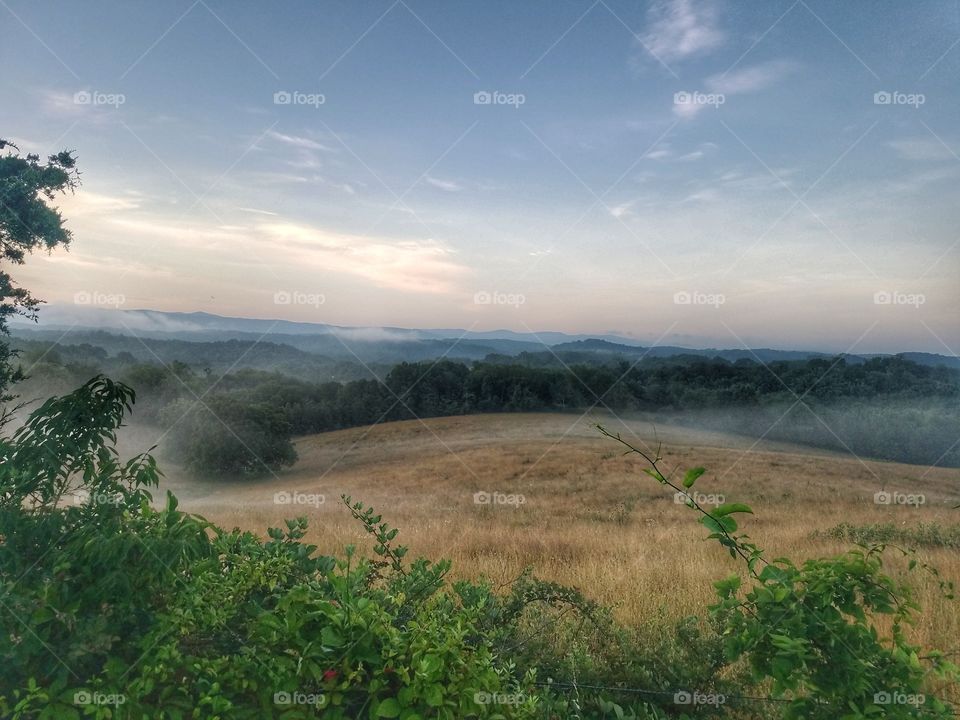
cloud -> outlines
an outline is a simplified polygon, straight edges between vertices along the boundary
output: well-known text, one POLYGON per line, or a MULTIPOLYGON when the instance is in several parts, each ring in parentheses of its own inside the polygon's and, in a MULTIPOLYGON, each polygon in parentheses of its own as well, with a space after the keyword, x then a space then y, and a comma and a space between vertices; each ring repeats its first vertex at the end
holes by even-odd
POLYGON ((141 207, 141 198, 135 195, 116 196, 93 192, 88 190, 82 192, 65 196, 61 202, 64 212, 69 216, 99 215, 103 213, 137 209, 141 207))
POLYGON ((267 136, 282 143, 295 147, 304 149, 331 152, 336 152, 333 148, 329 147, 309 138, 298 136, 284 134, 271 130, 267 132, 267 136))
POLYGON ((662 0, 652 4, 648 11, 648 31, 638 39, 650 53, 663 62, 667 63, 706 53, 720 46, 726 37, 717 24, 719 12, 714 0, 662 0))
MULTIPOLYGON (((704 103, 676 103, 675 101, 673 108, 673 112, 679 117, 686 119, 693 118, 703 110, 715 107, 704 103)), ((652 155, 648 153, 648 157, 652 157, 652 155)))
POLYGON ((237 210, 250 213, 266 215, 271 216, 277 216, 278 214, 274 212, 270 211, 253 208, 243 207, 238 207, 237 210))
POLYGON ((727 95, 732 95, 756 92, 775 84, 797 69, 798 65, 792 61, 782 60, 776 60, 710 77, 705 81, 707 86, 712 92, 727 95))
POLYGON ((363 278, 380 287, 412 292, 445 294, 456 292, 456 280, 466 274, 468 269, 453 260, 453 252, 442 244, 432 240, 406 240, 400 241, 384 238, 350 235, 292 223, 264 223, 258 226, 259 233, 266 236, 273 246, 275 254, 301 267, 312 266, 321 271, 350 274, 363 278))
POLYGON ((428 184, 448 192, 457 192, 463 189, 461 186, 453 181, 449 181, 427 176, 425 179, 428 184))
POLYGON ((894 149, 900 158, 913 161, 932 161, 952 159, 956 158, 949 148, 935 138, 918 136, 900 139, 888 142, 888 146, 894 149))

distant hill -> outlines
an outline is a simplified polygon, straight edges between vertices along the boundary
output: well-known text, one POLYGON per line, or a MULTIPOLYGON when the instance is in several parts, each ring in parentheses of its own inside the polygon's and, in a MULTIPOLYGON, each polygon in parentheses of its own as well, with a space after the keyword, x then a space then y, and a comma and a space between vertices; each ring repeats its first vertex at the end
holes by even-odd
MULTIPOLYGON (((16 320, 10 324, 16 337, 30 338, 101 344, 89 338, 93 332, 125 337, 193 343, 238 341, 258 345, 270 342, 279 358, 292 350, 323 357, 328 362, 389 365, 444 357, 464 361, 516 358, 542 365, 548 354, 552 365, 559 355, 563 362, 610 362, 622 358, 632 362, 641 356, 648 358, 675 358, 681 356, 771 362, 836 357, 831 353, 804 350, 691 348, 675 346, 644 347, 636 341, 615 335, 570 335, 558 332, 470 331, 459 329, 418 329, 387 327, 347 327, 321 323, 224 317, 204 312, 186 313, 52 305, 43 307, 40 326, 16 320)), ((960 357, 907 351, 901 355, 919 364, 960 368, 960 357)), ((880 354, 845 355, 848 362, 859 362, 880 354)), ((311 361, 290 357, 285 360, 297 367, 311 361)), ((120 341, 100 339, 113 347, 120 341)), ((264 356, 262 346, 255 355, 264 356)))

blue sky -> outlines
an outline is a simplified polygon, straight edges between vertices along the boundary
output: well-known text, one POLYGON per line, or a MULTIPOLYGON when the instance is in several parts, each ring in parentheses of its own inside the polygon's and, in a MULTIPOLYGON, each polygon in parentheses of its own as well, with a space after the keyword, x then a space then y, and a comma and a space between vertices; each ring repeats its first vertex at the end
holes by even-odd
POLYGON ((77 150, 84 175, 83 189, 62 204, 76 238, 70 252, 33 258, 16 277, 52 303, 81 302, 359 325, 616 332, 651 343, 735 347, 742 344, 861 351, 924 350, 954 354, 960 346, 960 239, 956 190, 960 176, 960 3, 671 0, 660 2, 217 2, 92 2, 81 5, 3 0, 0 4, 0 133, 28 151, 77 150))

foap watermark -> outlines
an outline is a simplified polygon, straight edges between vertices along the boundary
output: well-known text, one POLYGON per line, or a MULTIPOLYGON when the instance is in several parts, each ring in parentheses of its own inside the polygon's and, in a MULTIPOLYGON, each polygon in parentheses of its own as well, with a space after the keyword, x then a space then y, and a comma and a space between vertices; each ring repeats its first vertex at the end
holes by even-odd
POLYGON ((277 305, 303 305, 317 307, 325 303, 325 295, 320 293, 313 293, 289 290, 279 290, 273 294, 273 302, 277 305))
POLYGON ((278 105, 312 106, 316 109, 327 102, 324 94, 320 93, 307 93, 299 91, 289 91, 282 90, 273 93, 273 104, 278 105))
POLYGON ((325 495, 316 493, 307 493, 296 491, 282 491, 274 493, 273 500, 275 505, 309 505, 317 507, 325 503, 325 495))
POLYGON ((78 506, 87 505, 120 505, 123 501, 123 496, 119 493, 109 494, 111 493, 96 492, 92 493, 86 490, 78 489, 71 493, 73 504, 78 506))
POLYGON ((274 704, 280 706, 305 705, 324 706, 326 703, 326 696, 322 693, 308 693, 297 691, 290 692, 284 691, 275 692, 273 698, 274 704))
POLYGON ((718 506, 725 502, 725 496, 722 494, 707 494, 694 491, 683 492, 682 491, 674 493, 674 500, 675 504, 688 505, 695 504, 701 506, 711 505, 718 506))
POLYGON ((874 494, 874 503, 878 505, 901 505, 918 507, 925 504, 925 495, 921 493, 915 494, 904 493, 896 491, 881 490, 874 494))
POLYGON ((79 305, 88 305, 118 307, 126 302, 125 295, 118 293, 108 293, 97 291, 79 291, 74 294, 73 299, 74 304, 79 305))
POLYGON ((673 303, 679 305, 704 305, 718 308, 726 302, 725 295, 717 293, 706 293, 695 291, 680 291, 673 294, 673 303))
POLYGON ((886 291, 885 290, 875 292, 873 297, 875 305, 901 305, 912 306, 918 309, 922 305, 926 303, 926 298, 924 294, 916 293, 908 293, 897 291, 886 291))
POLYGON ((711 705, 715 707, 725 704, 726 700, 726 696, 719 693, 704 693, 694 690, 695 691, 680 690, 675 693, 673 700, 676 705, 711 705))
POLYGON ((96 691, 81 690, 75 692, 73 696, 73 703, 79 706, 100 705, 113 706, 118 707, 126 702, 126 698, 124 694, 120 693, 104 693, 96 691))
POLYGON ((909 694, 898 691, 882 691, 874 694, 873 701, 875 705, 909 705, 917 707, 925 704, 926 697, 923 693, 915 694, 909 694))
POLYGON ((73 102, 77 105, 110 106, 117 108, 126 103, 126 98, 124 94, 118 93, 109 93, 98 91, 83 90, 76 92, 73 96, 73 102))
POLYGON ((926 99, 924 94, 920 93, 907 93, 896 91, 879 91, 874 93, 873 99, 874 105, 903 105, 918 108, 925 104, 926 99))
POLYGON ((502 305, 518 307, 526 303, 525 295, 518 293, 512 293, 493 291, 479 291, 474 294, 474 304, 479 305, 502 305))
POLYGON ((721 93, 705 93, 697 91, 679 91, 674 93, 674 105, 679 106, 689 106, 696 105, 709 106, 717 108, 725 104, 725 95, 721 93))
POLYGON ((521 705, 525 700, 525 696, 521 693, 508 693, 479 691, 474 694, 474 701, 479 705, 521 705))
POLYGON ((473 98, 474 105, 506 105, 518 108, 526 102, 526 98, 524 94, 520 93, 505 93, 496 91, 479 91, 474 93, 473 98))
POLYGON ((476 505, 511 505, 517 507, 527 502, 523 494, 509 494, 498 492, 494 492, 478 491, 473 494, 473 500, 476 505))

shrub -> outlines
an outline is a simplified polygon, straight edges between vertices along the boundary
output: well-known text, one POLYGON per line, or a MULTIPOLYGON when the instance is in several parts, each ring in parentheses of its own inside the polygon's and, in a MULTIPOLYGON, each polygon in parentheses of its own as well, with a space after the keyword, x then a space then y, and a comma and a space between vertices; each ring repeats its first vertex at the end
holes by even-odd
POLYGON ((291 441, 291 429, 282 410, 267 403, 246 402, 231 395, 216 395, 202 400, 184 399, 173 402, 164 409, 161 416, 163 423, 169 426, 170 450, 188 468, 199 475, 217 478, 260 475, 293 464, 296 459, 296 453, 291 441))

